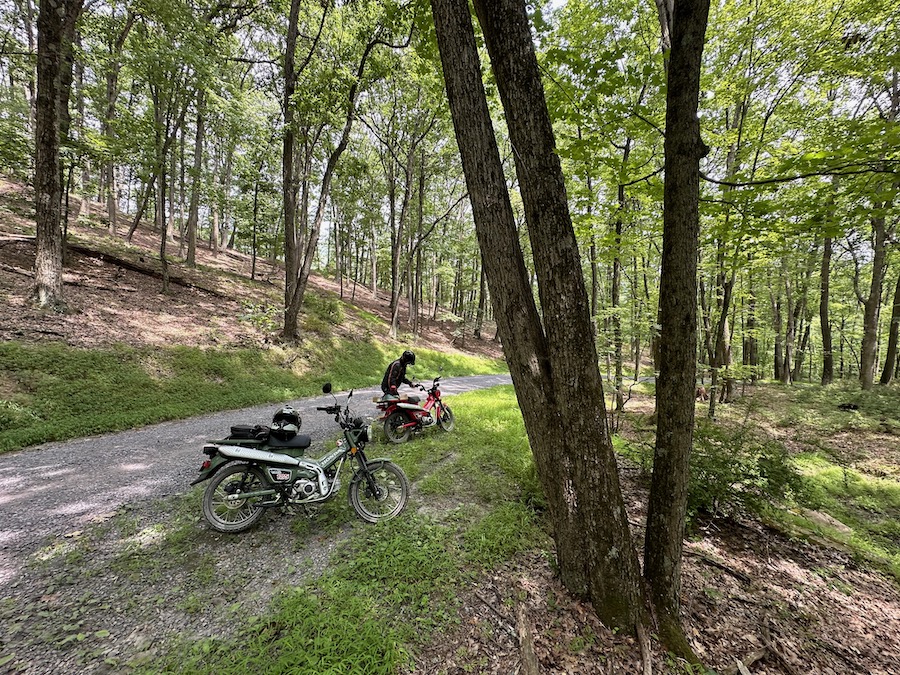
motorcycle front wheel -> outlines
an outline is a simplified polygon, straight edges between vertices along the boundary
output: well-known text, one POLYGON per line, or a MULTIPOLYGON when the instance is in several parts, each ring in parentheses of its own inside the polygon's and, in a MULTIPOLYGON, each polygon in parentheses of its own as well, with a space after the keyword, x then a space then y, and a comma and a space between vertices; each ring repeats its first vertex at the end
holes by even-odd
POLYGON ((356 473, 349 487, 349 503, 362 520, 373 523, 393 518, 401 512, 407 503, 409 494, 409 485, 408 480, 401 468, 390 461, 376 461, 367 464, 367 470, 373 480, 371 485, 362 471, 356 473))
POLYGON ((448 432, 453 430, 455 427, 455 417, 450 407, 446 405, 443 405, 439 415, 438 415, 437 420, 438 426, 443 430, 448 432))
POLYGON ((246 499, 228 500, 233 495, 265 489, 263 473, 256 467, 248 464, 234 464, 223 469, 212 478, 204 493, 202 503, 204 516, 213 528, 219 532, 230 533, 242 532, 254 526, 264 514, 264 509, 261 505, 263 497, 246 499))
POLYGON ((396 411, 387 418, 384 423, 384 430, 386 438, 393 443, 397 444, 406 442, 410 436, 412 427, 404 425, 409 423, 409 418, 402 412, 396 411))

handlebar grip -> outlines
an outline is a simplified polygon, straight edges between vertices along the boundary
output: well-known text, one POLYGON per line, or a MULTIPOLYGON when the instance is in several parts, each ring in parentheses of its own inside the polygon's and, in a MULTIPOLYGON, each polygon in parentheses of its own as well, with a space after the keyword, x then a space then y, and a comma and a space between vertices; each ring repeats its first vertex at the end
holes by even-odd
POLYGON ((327 407, 317 407, 316 410, 323 411, 327 411, 331 408, 327 407))

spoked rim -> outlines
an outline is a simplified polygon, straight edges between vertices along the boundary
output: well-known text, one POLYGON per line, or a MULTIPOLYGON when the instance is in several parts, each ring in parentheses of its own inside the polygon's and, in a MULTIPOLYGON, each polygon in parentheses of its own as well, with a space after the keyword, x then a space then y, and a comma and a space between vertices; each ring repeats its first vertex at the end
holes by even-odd
POLYGON ((385 434, 389 441, 396 443, 403 443, 408 439, 412 429, 403 425, 409 422, 407 416, 400 412, 395 412, 385 420, 384 428, 385 434))
POLYGON ((222 475, 204 501, 204 505, 207 518, 217 530, 229 532, 240 531, 253 525, 262 515, 261 498, 245 499, 228 499, 241 493, 259 490, 264 488, 262 479, 258 472, 252 468, 235 466, 222 475))
POLYGON ((444 405, 438 418, 439 427, 445 431, 452 431, 455 427, 455 417, 449 406, 444 405))
POLYGON ((406 478, 398 468, 391 464, 384 464, 379 467, 369 469, 377 490, 374 494, 370 488, 369 483, 364 476, 360 476, 358 481, 354 483, 352 497, 354 507, 364 519, 372 522, 392 518, 401 512, 405 505, 408 497, 408 484, 406 478))

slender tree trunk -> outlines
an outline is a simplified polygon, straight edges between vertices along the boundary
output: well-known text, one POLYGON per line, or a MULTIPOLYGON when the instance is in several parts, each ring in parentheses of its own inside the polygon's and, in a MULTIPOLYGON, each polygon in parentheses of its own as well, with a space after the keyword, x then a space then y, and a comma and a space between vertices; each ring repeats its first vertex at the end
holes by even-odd
POLYGON ((878 328, 880 316, 882 290, 887 264, 887 229, 884 216, 878 216, 871 219, 873 234, 873 249, 872 276, 868 295, 864 300, 864 313, 863 336, 860 353, 860 384, 863 389, 869 389, 873 386, 877 361, 878 328))
POLYGON ((885 385, 891 383, 897 362, 898 342, 898 337, 900 333, 900 275, 898 275, 893 301, 889 333, 888 345, 886 350, 885 365, 880 378, 880 384, 885 385))
MULTIPOLYGON (((623 375, 623 340, 621 324, 620 304, 622 268, 621 256, 623 223, 623 212, 626 207, 626 197, 624 185, 620 184, 617 189, 618 207, 614 227, 614 254, 611 285, 611 297, 614 363, 615 409, 620 413, 624 408, 623 375)), ((631 147, 631 139, 627 138, 625 145, 622 163, 624 167, 627 163, 631 147)))
MULTIPOLYGON (((203 162, 205 127, 205 95, 202 91, 198 94, 194 152, 194 160, 191 191, 188 220, 186 229, 187 247, 187 264, 193 268, 196 263, 196 249, 199 218, 199 204, 203 162)), ((254 203, 256 200, 256 194, 254 194, 254 203)))
POLYGON ((833 383, 833 376, 834 364, 831 327, 829 312, 830 290, 830 270, 833 247, 832 238, 825 237, 820 276, 820 299, 819 310, 820 326, 822 337, 823 367, 821 385, 827 385, 833 383))
POLYGON ((484 317, 485 304, 485 282, 484 267, 482 263, 480 268, 479 281, 479 298, 474 331, 474 337, 480 340, 484 317))
MULTIPOLYGON (((757 302, 752 265, 751 264, 748 279, 748 284, 749 288, 748 292, 747 329, 747 336, 744 342, 745 348, 745 364, 750 366, 750 378, 751 384, 755 384, 760 375, 759 366, 759 340, 757 334, 757 302)), ((752 255, 747 257, 752 264, 752 255)))
MULTIPOLYGON (((110 144, 114 141, 113 122, 115 118, 116 104, 119 92, 118 80, 121 67, 121 55, 125 41, 135 22, 137 16, 129 10, 122 28, 115 40, 110 46, 110 62, 107 67, 106 78, 106 113, 102 122, 102 132, 110 144)), ((116 169, 115 158, 110 157, 103 170, 103 174, 107 204, 108 228, 110 234, 115 235, 117 227, 117 189, 115 173, 116 169)))
POLYGON ((774 348, 774 369, 773 378, 780 381, 782 376, 784 361, 782 346, 782 342, 783 338, 782 333, 782 327, 783 323, 780 290, 777 297, 772 295, 773 327, 775 333, 774 348))
POLYGON ((661 360, 657 391, 657 434, 645 540, 644 574, 657 618, 661 640, 673 652, 693 662, 698 661, 686 639, 680 623, 681 562, 687 500, 690 454, 694 429, 697 333, 697 268, 699 241, 699 161, 708 151, 700 136, 698 109, 701 65, 710 0, 675 0, 667 83, 662 271, 660 286, 661 360))

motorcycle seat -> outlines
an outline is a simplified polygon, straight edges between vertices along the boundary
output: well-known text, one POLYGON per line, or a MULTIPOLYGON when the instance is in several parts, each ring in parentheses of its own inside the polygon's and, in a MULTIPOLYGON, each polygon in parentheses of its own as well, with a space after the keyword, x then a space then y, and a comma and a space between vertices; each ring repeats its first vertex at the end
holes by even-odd
POLYGON ((286 448, 303 449, 308 448, 311 444, 311 437, 308 435, 302 434, 298 434, 287 440, 279 440, 274 435, 269 437, 268 444, 269 448, 286 448))

